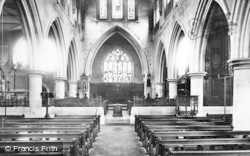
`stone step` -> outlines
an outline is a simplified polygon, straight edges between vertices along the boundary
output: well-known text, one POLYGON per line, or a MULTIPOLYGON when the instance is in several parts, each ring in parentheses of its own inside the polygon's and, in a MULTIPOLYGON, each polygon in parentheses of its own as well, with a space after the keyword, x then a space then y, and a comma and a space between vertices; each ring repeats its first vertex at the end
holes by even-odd
MULTIPOLYGON (((122 106, 122 110, 128 110, 128 109, 127 105, 123 105, 125 106, 122 106)), ((108 108, 108 110, 113 110, 113 106, 111 105, 109 105, 108 108)))
POLYGON ((107 124, 130 124, 130 120, 128 119, 106 119, 105 122, 107 124))

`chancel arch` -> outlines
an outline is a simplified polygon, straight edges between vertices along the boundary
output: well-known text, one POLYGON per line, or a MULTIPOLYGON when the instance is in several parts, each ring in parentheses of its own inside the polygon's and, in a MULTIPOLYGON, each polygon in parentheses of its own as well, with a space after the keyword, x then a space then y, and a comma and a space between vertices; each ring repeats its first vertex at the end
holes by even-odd
MULTIPOLYGON (((104 43, 113 36, 115 35, 119 35, 125 41, 134 48, 135 52, 135 53, 138 57, 139 61, 141 65, 141 70, 139 74, 138 72, 138 75, 146 77, 147 74, 148 76, 149 71, 149 67, 147 59, 145 54, 141 46, 135 38, 128 32, 124 29, 118 26, 114 26, 104 33, 93 45, 90 50, 87 58, 86 61, 84 73, 87 77, 88 76, 92 77, 93 73, 93 70, 94 60, 99 50, 104 43)), ((144 81, 144 95, 145 97, 147 93, 146 92, 146 81, 144 81)), ((89 93, 90 89, 89 91, 88 89, 88 95, 89 93)))
POLYGON ((118 33, 116 33, 108 39, 100 48, 94 60, 93 65, 92 74, 90 78, 90 95, 94 96, 96 95, 101 96, 105 99, 112 101, 121 102, 126 102, 126 98, 132 100, 134 96, 138 96, 143 97, 144 89, 144 85, 142 71, 142 65, 134 47, 123 36, 118 33))
POLYGON ((118 26, 114 26, 107 31, 99 38, 97 42, 95 42, 90 50, 86 61, 85 70, 85 74, 87 75, 91 75, 92 73, 93 62, 96 55, 99 49, 104 43, 106 41, 112 36, 116 33, 120 34, 122 36, 134 47, 142 65, 142 74, 143 74, 147 75, 148 73, 149 68, 147 59, 144 52, 143 51, 141 46, 135 38, 128 32, 124 29, 118 26))

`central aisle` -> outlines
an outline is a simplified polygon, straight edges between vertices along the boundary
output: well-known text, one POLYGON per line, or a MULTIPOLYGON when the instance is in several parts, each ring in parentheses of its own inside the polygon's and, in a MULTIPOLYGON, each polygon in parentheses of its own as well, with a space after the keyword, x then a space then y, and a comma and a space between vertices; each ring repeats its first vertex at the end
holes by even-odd
POLYGON ((101 127, 101 132, 99 132, 98 136, 91 152, 90 151, 90 156, 145 156, 145 153, 144 148, 142 148, 138 138, 135 132, 134 131, 134 126, 130 125, 106 125, 101 127))

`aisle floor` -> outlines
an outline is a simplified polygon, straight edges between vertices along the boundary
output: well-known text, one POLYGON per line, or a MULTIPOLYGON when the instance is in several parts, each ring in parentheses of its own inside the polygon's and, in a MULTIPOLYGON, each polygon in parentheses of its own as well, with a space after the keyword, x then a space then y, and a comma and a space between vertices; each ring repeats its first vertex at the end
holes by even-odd
POLYGON ((130 125, 104 125, 106 126, 101 126, 101 132, 99 132, 98 136, 90 153, 90 156, 145 156, 145 151, 143 147, 141 147, 141 143, 139 139, 134 131, 134 126, 130 125))

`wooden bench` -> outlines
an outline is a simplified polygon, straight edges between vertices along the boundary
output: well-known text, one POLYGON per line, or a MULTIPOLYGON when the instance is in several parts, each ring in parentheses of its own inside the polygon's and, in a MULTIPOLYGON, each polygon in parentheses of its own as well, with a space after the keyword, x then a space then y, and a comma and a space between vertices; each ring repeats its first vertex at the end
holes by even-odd
POLYGON ((156 148, 155 152, 157 152, 152 154, 155 155, 161 155, 163 156, 169 154, 167 153, 172 153, 172 151, 176 151, 180 150, 183 151, 187 150, 187 151, 191 149, 192 150, 197 150, 197 151, 205 149, 208 150, 214 150, 215 148, 219 148, 219 150, 223 150, 232 149, 237 150, 248 149, 249 151, 250 147, 250 138, 244 138, 240 139, 236 138, 214 138, 212 139, 185 139, 165 140, 161 140, 156 143, 156 148))
POLYGON ((218 156, 216 155, 223 156, 228 155, 232 156, 245 155, 250 155, 250 131, 232 131, 233 127, 231 126, 231 122, 226 122, 222 119, 212 118, 175 118, 171 117, 163 116, 165 118, 159 118, 159 116, 136 116, 136 122, 135 129, 144 145, 150 156, 154 156, 158 155, 165 156, 174 156, 178 155, 183 156, 199 155, 218 156))
POLYGON ((15 120, 7 119, 4 120, 0 123, 5 126, 0 128, 0 148, 1 148, 7 145, 15 146, 14 145, 23 146, 27 145, 28 147, 32 145, 39 145, 43 144, 58 143, 63 142, 63 149, 59 152, 41 152, 41 151, 33 153, 11 153, 11 155, 19 155, 17 154, 26 155, 46 155, 46 153, 49 155, 60 155, 65 154, 65 151, 67 151, 67 155, 87 155, 89 151, 96 136, 93 128, 97 128, 97 133, 100 129, 99 124, 100 124, 99 119, 101 118, 94 116, 80 116, 76 118, 65 118, 37 119, 33 118, 33 119, 28 118, 15 120), (28 141, 21 140, 25 138, 28 141))
POLYGON ((173 151, 168 153, 167 155, 170 156, 249 156, 250 154, 250 150, 221 150, 215 151, 207 150, 203 151, 205 150, 201 151, 173 151))

